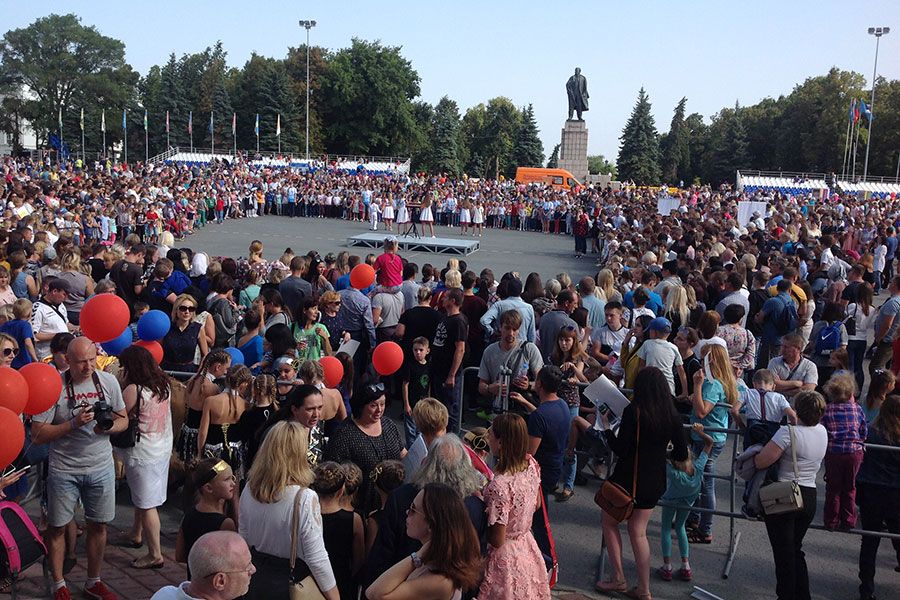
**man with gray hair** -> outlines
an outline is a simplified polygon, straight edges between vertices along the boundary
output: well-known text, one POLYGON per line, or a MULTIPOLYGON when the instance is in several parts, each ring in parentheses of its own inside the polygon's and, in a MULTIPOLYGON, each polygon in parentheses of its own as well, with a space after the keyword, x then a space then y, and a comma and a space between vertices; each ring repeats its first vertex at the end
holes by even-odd
POLYGON ((153 595, 151 600, 232 600, 248 593, 250 580, 256 570, 252 562, 250 551, 244 539, 236 532, 226 531, 214 531, 201 536, 193 545, 188 557, 188 565, 193 577, 177 586, 167 586, 162 588, 153 595))
POLYGON ((411 483, 402 485, 390 494, 380 515, 379 528, 367 565, 365 587, 400 560, 420 548, 421 544, 406 535, 406 515, 418 492, 430 483, 443 483, 458 491, 463 499, 471 521, 484 550, 486 527, 484 501, 475 494, 481 490, 485 483, 483 476, 475 470, 462 441, 453 433, 436 438, 432 443, 426 457, 411 483))

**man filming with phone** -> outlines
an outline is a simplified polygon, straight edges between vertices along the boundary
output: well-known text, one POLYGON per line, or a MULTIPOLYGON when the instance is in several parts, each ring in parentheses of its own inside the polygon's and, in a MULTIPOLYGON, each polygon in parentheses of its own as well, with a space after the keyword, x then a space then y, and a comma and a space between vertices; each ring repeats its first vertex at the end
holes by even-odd
POLYGON ((50 443, 49 468, 47 480, 48 510, 46 539, 54 585, 54 600, 69 600, 71 596, 63 576, 63 564, 65 548, 64 536, 65 526, 73 519, 77 501, 81 500, 85 513, 87 529, 87 580, 84 591, 86 597, 102 600, 116 600, 117 596, 100 581, 100 570, 106 543, 106 525, 115 518, 115 474, 110 435, 126 430, 128 423, 121 389, 114 376, 96 370, 97 353, 95 343, 81 336, 70 343, 66 353, 69 370, 63 374, 63 390, 56 404, 45 412, 33 417, 33 437, 36 444, 50 443))

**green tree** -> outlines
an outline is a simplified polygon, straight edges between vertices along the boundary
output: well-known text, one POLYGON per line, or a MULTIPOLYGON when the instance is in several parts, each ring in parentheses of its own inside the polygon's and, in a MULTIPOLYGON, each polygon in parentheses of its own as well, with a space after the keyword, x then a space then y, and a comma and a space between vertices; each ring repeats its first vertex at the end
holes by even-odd
POLYGON ((328 151, 345 154, 392 155, 407 153, 413 139, 417 133, 412 100, 420 94, 419 77, 409 61, 402 56, 400 47, 386 47, 379 43, 353 39, 351 47, 338 51, 330 61, 328 72, 322 84, 323 106, 323 119, 326 124, 326 140, 328 151))
POLYGON ((588 170, 590 174, 601 174, 603 175, 611 173, 614 179, 618 174, 616 165, 612 163, 602 155, 588 155, 588 170))
POLYGON ((434 170, 433 161, 434 149, 431 142, 433 138, 433 124, 435 116, 435 110, 429 103, 420 100, 413 103, 413 118, 415 125, 408 150, 413 166, 416 170, 429 172, 434 170))
POLYGON ((486 108, 485 121, 483 131, 486 143, 484 147, 484 161, 481 177, 494 177, 499 174, 509 177, 514 177, 516 165, 513 153, 515 140, 520 127, 521 115, 512 102, 507 97, 497 97, 490 100, 486 108))
POLYGON ((660 182, 661 172, 659 163, 660 157, 658 136, 651 110, 651 104, 645 90, 641 87, 637 102, 620 138, 621 142, 617 164, 621 179, 631 180, 640 185, 654 185, 660 182))
POLYGON ((274 118, 270 123, 264 109, 265 103, 266 85, 270 78, 270 72, 277 67, 279 61, 253 53, 250 58, 236 75, 233 85, 233 105, 238 114, 238 147, 249 150, 255 150, 257 146, 257 139, 255 131, 256 115, 260 113, 260 150, 270 151, 274 149, 263 145, 262 136, 267 133, 266 127, 270 126, 273 133, 275 124, 274 118))
MULTIPOLYGON (((553 149, 548 160, 546 167, 549 168, 558 168, 560 144, 556 144, 553 149)), ((589 166, 590 164, 590 156, 589 158, 589 166)))
POLYGON ((544 161, 543 146, 541 142, 532 104, 530 104, 522 110, 520 118, 520 125, 517 133, 513 159, 516 166, 533 167, 540 167, 544 161))
MULTIPOLYGON (((900 151, 900 80, 887 81, 880 77, 876 90, 876 99, 874 111, 874 126, 871 143, 868 174, 895 177, 900 159, 898 155, 900 151)), ((864 161, 865 151, 861 152, 864 161)), ((864 127, 868 127, 867 120, 864 127)))
MULTIPOLYGON (((102 35, 96 28, 83 26, 77 16, 52 14, 37 20, 27 27, 8 31, 0 42, 0 79, 14 96, 9 104, 33 124, 40 144, 46 140, 48 133, 58 131, 58 113, 62 109, 64 122, 64 137, 70 142, 80 135, 80 110, 85 109, 85 143, 92 148, 100 148, 99 111, 105 106, 108 113, 133 105, 138 75, 125 60, 125 46, 121 41, 102 35)), ((107 142, 111 143, 117 139, 117 135, 108 129, 107 142)), ((81 143, 70 144, 73 150, 81 143)))
POLYGON ((680 179, 686 181, 685 177, 690 167, 690 132, 685 122, 685 111, 687 99, 683 97, 676 106, 669 130, 664 139, 660 144, 662 156, 662 176, 664 181, 674 184, 680 179))
MULTIPOLYGON (((322 93, 322 87, 328 73, 330 56, 327 50, 313 45, 309 50, 309 80, 310 84, 309 107, 309 142, 311 155, 321 154, 325 148, 325 129, 323 123, 322 116, 324 109, 322 104, 324 97, 322 93)), ((297 48, 289 48, 285 63, 288 74, 292 81, 298 109, 298 121, 297 125, 300 130, 301 143, 305 151, 306 105, 306 72, 307 48, 304 44, 297 48)))
POLYGON ((709 126, 704 123, 703 116, 698 113, 693 113, 686 118, 685 122, 689 132, 689 154, 690 158, 688 168, 680 178, 687 183, 693 184, 702 182, 703 164, 707 150, 709 135, 709 126))
POLYGON ((283 62, 279 61, 272 64, 263 83, 260 112, 260 138, 261 150, 276 151, 279 146, 278 126, 280 117, 281 136, 280 143, 282 153, 296 153, 301 151, 300 145, 301 141, 297 125, 297 116, 296 99, 292 92, 292 87, 283 62))
POLYGON ((461 121, 457 103, 444 95, 434 109, 430 138, 433 140, 431 167, 434 171, 458 175, 460 171, 460 159, 458 146, 461 121))
POLYGON ((487 154, 487 139, 485 128, 487 117, 487 108, 484 103, 480 103, 468 109, 463 117, 460 129, 460 157, 464 172, 473 177, 480 177, 484 176, 485 163, 487 154))
POLYGON ((749 161, 749 168, 764 170, 778 168, 775 159, 778 153, 778 132, 781 126, 783 112, 786 99, 782 96, 777 99, 765 98, 756 104, 742 109, 742 114, 747 140, 747 149, 749 161))
POLYGON ((746 169, 749 165, 748 143, 743 122, 742 110, 736 102, 734 109, 724 109, 714 116, 710 128, 709 146, 707 150, 706 166, 704 171, 706 180, 718 185, 724 182, 733 182, 738 169, 746 169))

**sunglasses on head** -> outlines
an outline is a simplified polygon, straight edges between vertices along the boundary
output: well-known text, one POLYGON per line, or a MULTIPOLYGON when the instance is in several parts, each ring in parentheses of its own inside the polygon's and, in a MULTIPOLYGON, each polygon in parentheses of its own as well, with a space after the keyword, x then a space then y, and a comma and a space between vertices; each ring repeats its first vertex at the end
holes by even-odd
POLYGON ((365 391, 371 394, 377 394, 379 395, 383 393, 385 389, 384 383, 378 383, 376 384, 370 384, 365 387, 365 391))
POLYGON ((12 357, 18 356, 19 352, 19 348, 5 348, 2 352, 3 356, 5 357, 14 356, 12 357))

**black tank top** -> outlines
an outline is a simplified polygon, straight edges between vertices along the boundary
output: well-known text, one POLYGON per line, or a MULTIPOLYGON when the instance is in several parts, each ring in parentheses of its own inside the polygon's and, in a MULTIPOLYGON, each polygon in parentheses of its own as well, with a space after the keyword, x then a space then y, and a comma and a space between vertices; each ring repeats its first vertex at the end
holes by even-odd
POLYGON ((341 598, 356 598, 356 585, 353 580, 352 571, 353 531, 354 513, 343 509, 333 513, 322 514, 323 524, 323 539, 336 580, 341 598))
POLYGON ((199 429, 202 416, 202 411, 196 410, 188 407, 185 421, 185 425, 189 428, 195 429, 199 429))
MULTIPOLYGON (((190 550, 196 541, 203 535, 207 533, 220 530, 222 524, 227 517, 223 514, 216 512, 200 512, 195 507, 191 507, 185 513, 181 525, 181 529, 183 533, 185 546, 185 555, 189 554, 190 550)), ((188 580, 192 576, 188 567, 188 580)))

